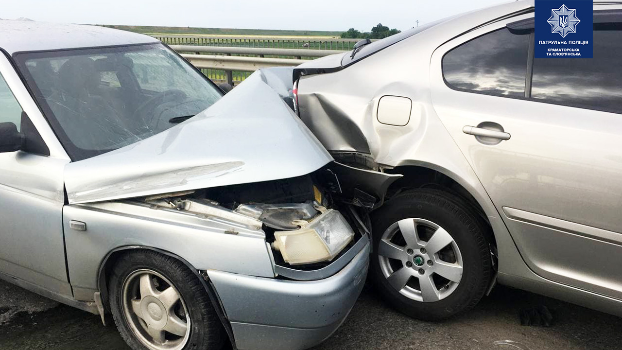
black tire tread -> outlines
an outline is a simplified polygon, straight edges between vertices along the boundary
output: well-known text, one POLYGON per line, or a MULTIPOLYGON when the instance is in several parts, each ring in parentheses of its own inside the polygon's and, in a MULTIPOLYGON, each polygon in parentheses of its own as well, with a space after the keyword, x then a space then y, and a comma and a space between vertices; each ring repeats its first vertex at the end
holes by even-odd
MULTIPOLYGON (((458 197, 444 191, 437 189, 422 188, 403 192, 390 199, 387 203, 372 214, 374 245, 375 247, 383 232, 391 223, 387 223, 396 209, 416 203, 417 206, 429 206, 448 213, 464 227, 475 244, 480 261, 481 278, 475 281, 465 281, 469 284, 468 293, 456 297, 457 289, 452 295, 438 303, 451 299, 451 305, 445 306, 443 310, 434 310, 430 307, 423 308, 413 303, 425 304, 408 299, 393 290, 387 290, 387 286, 383 283, 384 277, 379 269, 377 256, 372 257, 372 278, 377 288, 389 303, 398 310, 414 318, 430 321, 437 321, 458 315, 474 308, 485 294, 489 286, 493 273, 492 263, 490 255, 489 237, 492 236, 491 229, 474 208, 465 203, 458 197)), ((465 283, 464 279, 461 284, 465 283)))
POLYGON ((145 350, 144 345, 135 337, 127 324, 122 310, 120 292, 123 281, 131 272, 138 269, 147 268, 159 272, 173 283, 185 301, 192 318, 190 338, 183 350, 194 350, 203 349, 215 350, 220 349, 224 342, 224 332, 223 327, 204 287, 198 280, 196 275, 189 270, 187 266, 172 257, 149 250, 142 250, 127 253, 119 257, 114 266, 109 281, 110 308, 112 312, 113 318, 119 332, 127 344, 134 350, 145 350))

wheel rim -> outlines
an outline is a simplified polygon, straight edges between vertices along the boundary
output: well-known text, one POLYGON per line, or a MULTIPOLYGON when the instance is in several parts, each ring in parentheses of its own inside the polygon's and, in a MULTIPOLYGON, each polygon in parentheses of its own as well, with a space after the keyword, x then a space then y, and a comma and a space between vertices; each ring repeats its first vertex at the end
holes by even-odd
POLYGON ((123 303, 124 313, 129 326, 139 341, 151 350, 173 350, 182 349, 188 341, 190 333, 190 318, 186 305, 177 290, 169 280, 155 271, 142 269, 135 271, 126 278, 123 287, 123 303))
POLYGON ((454 292, 462 279, 463 271, 463 263, 460 249, 450 234, 439 225, 428 220, 417 218, 407 218, 393 224, 382 234, 377 251, 381 272, 392 287, 407 298, 421 302, 435 302, 446 298, 454 292))

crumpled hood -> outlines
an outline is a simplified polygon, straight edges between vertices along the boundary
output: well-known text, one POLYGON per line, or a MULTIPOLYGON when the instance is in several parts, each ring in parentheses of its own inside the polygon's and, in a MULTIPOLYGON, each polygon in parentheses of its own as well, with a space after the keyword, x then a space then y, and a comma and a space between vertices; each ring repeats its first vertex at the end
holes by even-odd
POLYGON ((264 81, 268 81, 259 70, 213 105, 193 118, 152 137, 114 151, 81 161, 68 164, 65 169, 65 183, 69 204, 104 201, 229 185, 282 179, 306 175, 322 167, 332 160, 330 155, 275 91, 264 81))

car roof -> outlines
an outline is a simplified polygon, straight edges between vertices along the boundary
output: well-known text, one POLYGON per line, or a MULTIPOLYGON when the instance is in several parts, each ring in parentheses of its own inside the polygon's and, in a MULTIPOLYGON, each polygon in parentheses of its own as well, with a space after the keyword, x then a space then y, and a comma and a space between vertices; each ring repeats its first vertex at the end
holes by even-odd
MULTIPOLYGON (((425 37, 432 38, 434 43, 447 41, 470 31, 474 29, 494 23, 498 20, 529 13, 533 13, 535 6, 535 0, 522 0, 503 3, 463 13, 441 20, 440 23, 418 35, 412 36, 402 41, 411 43, 414 40, 418 40, 425 37)), ((594 10, 619 10, 622 6, 622 0, 593 0, 594 10)))
POLYGON ((156 39, 145 35, 91 25, 62 24, 33 21, 11 20, 0 20, 0 47, 10 55, 18 52, 31 51, 38 51, 96 47, 105 46, 127 45, 160 42, 156 39))

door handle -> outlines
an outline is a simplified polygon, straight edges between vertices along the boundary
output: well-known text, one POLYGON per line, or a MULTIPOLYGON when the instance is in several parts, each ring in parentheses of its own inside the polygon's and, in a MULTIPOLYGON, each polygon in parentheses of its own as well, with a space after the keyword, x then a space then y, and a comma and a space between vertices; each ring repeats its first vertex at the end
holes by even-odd
POLYGON ((463 131, 465 134, 482 137, 492 138, 502 140, 508 140, 512 137, 509 133, 482 128, 470 126, 464 126, 463 131))

